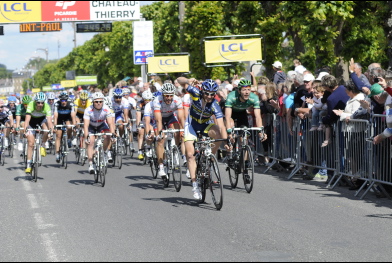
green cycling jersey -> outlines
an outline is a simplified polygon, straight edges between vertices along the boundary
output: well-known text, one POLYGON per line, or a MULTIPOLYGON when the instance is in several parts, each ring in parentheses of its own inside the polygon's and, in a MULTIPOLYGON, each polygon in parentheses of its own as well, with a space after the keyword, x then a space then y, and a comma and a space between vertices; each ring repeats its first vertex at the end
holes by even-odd
POLYGON ((41 111, 38 111, 36 108, 36 103, 37 102, 33 101, 29 103, 27 108, 26 115, 31 115, 32 118, 39 118, 46 117, 50 117, 52 116, 51 109, 48 103, 44 103, 44 105, 41 111))
POLYGON ((237 91, 233 91, 228 94, 225 104, 225 107, 230 108, 232 108, 233 112, 239 112, 246 111, 247 108, 252 107, 255 109, 260 109, 260 102, 259 98, 256 94, 252 93, 251 92, 249 98, 246 102, 241 102, 240 97, 240 93, 237 91))
POLYGON ((26 116, 27 110, 24 106, 25 105, 21 104, 17 106, 16 111, 16 116, 22 116, 22 117, 26 116))

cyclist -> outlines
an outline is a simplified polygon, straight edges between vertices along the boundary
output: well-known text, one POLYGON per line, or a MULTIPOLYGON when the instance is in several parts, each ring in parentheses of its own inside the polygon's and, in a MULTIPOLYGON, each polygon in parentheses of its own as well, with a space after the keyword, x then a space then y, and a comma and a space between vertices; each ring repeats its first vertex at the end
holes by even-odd
MULTIPOLYGON (((123 91, 121 88, 117 88, 113 91, 112 106, 112 107, 115 113, 115 123, 118 124, 128 123, 129 110, 130 106, 128 100, 123 97, 123 91)), ((120 124, 119 128, 120 138, 124 133, 124 126, 120 124)))
MULTIPOLYGON (((78 123, 82 123, 85 110, 92 105, 90 98, 89 100, 90 95, 88 91, 84 90, 79 94, 79 98, 75 100, 74 105, 75 103, 76 117, 76 122, 78 123)), ((75 137, 72 143, 72 144, 76 146, 77 142, 77 138, 75 137)), ((85 144, 83 141, 83 148, 85 148, 85 144)), ((76 127, 79 128, 79 126, 76 127)))
POLYGON ((11 112, 13 116, 13 120, 17 119, 16 118, 16 113, 17 101, 16 97, 12 96, 11 96, 9 97, 8 98, 8 103, 7 107, 11 112))
MULTIPOLYGON (((247 109, 253 107, 256 120, 256 126, 262 128, 263 127, 260 108, 260 104, 259 97, 255 94, 251 92, 251 82, 243 78, 238 84, 238 90, 230 92, 226 100, 225 105, 225 113, 227 132, 231 139, 231 134, 235 125, 234 120, 238 121, 237 122, 237 127, 250 127, 248 120, 247 113, 247 109)), ((264 134, 264 138, 261 140, 266 140, 268 135, 264 134)), ((260 130, 259 136, 262 137, 261 129, 260 130)), ((229 155, 229 162, 231 161, 231 157, 229 155)))
MULTIPOLYGON (((87 149, 87 153, 89 161, 89 173, 94 175, 95 169, 93 163, 93 158, 95 137, 94 134, 99 133, 111 133, 115 136, 114 114, 113 110, 106 105, 104 105, 104 96, 101 92, 97 92, 92 95, 93 105, 86 109, 84 116, 84 128, 85 140, 88 145, 87 149)), ((110 151, 111 138, 106 136, 105 138, 103 147, 106 154, 107 159, 111 164, 113 161, 110 151)))
POLYGON ((14 124, 12 112, 4 105, 4 101, 2 100, 0 100, 0 126, 5 125, 3 126, 8 127, 6 130, 5 128, 4 139, 4 143, 3 147, 6 148, 9 146, 8 137, 9 139, 10 129, 8 129, 8 128, 13 127, 13 122, 14 124))
MULTIPOLYGON (((154 117, 157 123, 157 133, 158 133, 156 150, 157 154, 159 167, 159 171, 158 175, 162 177, 162 178, 167 177, 163 164, 165 136, 161 134, 164 128, 169 128, 180 129, 184 127, 184 116, 182 100, 175 95, 176 88, 173 84, 169 83, 164 83, 161 90, 162 94, 156 98, 155 98, 153 103, 154 109, 154 117), (175 113, 176 110, 178 113, 178 117, 175 113)), ((175 136, 175 140, 177 145, 179 144, 180 136, 179 132, 175 136)))
POLYGON ((145 134, 145 124, 143 120, 144 113, 145 109, 145 106, 152 101, 153 95, 150 90, 147 90, 142 93, 142 100, 141 100, 137 103, 136 110, 136 124, 138 131, 138 150, 139 148, 138 154, 138 158, 139 160, 143 160, 143 155, 142 151, 144 138, 145 134))
MULTIPOLYGON (((28 144, 27 163, 26 173, 31 173, 31 166, 33 151, 35 140, 35 132, 27 131, 27 129, 32 128, 38 128, 39 125, 43 129, 48 129, 49 127, 50 133, 53 129, 53 126, 51 112, 49 104, 45 103, 46 99, 46 95, 41 92, 36 94, 34 101, 30 102, 27 107, 26 116, 24 126, 25 133, 25 137, 27 137, 28 144)), ((44 131, 42 143, 40 149, 41 156, 46 156, 46 151, 44 147, 45 143, 48 138, 48 133, 44 131)))
MULTIPOLYGON (((59 96, 59 102, 57 102, 55 106, 54 119, 54 127, 56 128, 57 125, 72 125, 76 125, 76 116, 75 105, 69 101, 69 96, 66 92, 62 92, 59 96)), ((60 144, 62 137, 62 131, 60 127, 56 132, 56 144, 55 142, 56 150, 56 162, 59 163, 60 161, 60 144)), ((68 146, 70 149, 72 146, 71 142, 72 132, 72 128, 67 126, 68 146)))
POLYGON ((155 98, 151 92, 149 91, 151 90, 147 90, 142 93, 143 98, 147 101, 151 101, 145 105, 143 119, 143 125, 144 127, 143 134, 145 130, 145 138, 147 142, 147 148, 148 148, 146 153, 147 157, 151 157, 151 150, 150 152, 151 147, 150 147, 152 142, 153 136, 152 131, 156 132, 157 128, 153 110, 153 101, 155 98))
POLYGON ((19 151, 23 151, 23 149, 22 138, 25 132, 26 131, 22 130, 19 131, 19 129, 24 127, 24 124, 28 105, 32 100, 31 96, 27 95, 25 96, 24 96, 22 100, 22 104, 18 105, 16 111, 16 130, 17 132, 18 130, 20 134, 20 140, 18 144, 18 149, 19 151))
MULTIPOLYGON (((187 91, 192 99, 192 103, 190 105, 189 113, 185 125, 185 134, 184 138, 189 170, 193 188, 192 189, 194 199, 201 199, 201 194, 196 181, 196 162, 194 154, 195 150, 194 145, 194 141, 197 141, 197 131, 201 131, 201 135, 210 137, 214 139, 226 139, 227 135, 223 119, 223 114, 221 109, 215 98, 216 93, 219 87, 216 82, 210 79, 206 79, 201 85, 201 90, 188 84, 190 82, 185 78, 180 76, 177 80, 180 85, 186 88, 187 91), (216 125, 210 121, 214 114, 216 125)), ((220 146, 220 142, 214 143, 213 154, 215 154, 220 146)))

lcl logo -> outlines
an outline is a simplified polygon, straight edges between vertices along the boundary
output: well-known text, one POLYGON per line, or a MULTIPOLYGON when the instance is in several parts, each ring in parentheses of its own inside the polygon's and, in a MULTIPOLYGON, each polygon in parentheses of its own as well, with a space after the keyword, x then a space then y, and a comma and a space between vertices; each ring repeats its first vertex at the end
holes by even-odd
POLYGON ((27 3, 14 3, 10 5, 7 5, 7 3, 4 3, 4 9, 3 7, 4 12, 13 12, 28 11, 32 11, 32 10, 27 8, 27 3))
POLYGON ((234 43, 229 45, 228 46, 226 50, 225 45, 226 44, 222 44, 221 48, 222 52, 230 52, 243 51, 247 51, 249 50, 245 49, 244 50, 243 43, 234 43), (238 50, 238 46, 239 44, 239 48, 238 50), (236 49, 233 48, 236 47, 236 49))
POLYGON ((162 60, 161 58, 160 63, 160 65, 165 66, 175 65, 179 65, 180 64, 176 64, 176 60, 174 59, 170 59, 162 60))

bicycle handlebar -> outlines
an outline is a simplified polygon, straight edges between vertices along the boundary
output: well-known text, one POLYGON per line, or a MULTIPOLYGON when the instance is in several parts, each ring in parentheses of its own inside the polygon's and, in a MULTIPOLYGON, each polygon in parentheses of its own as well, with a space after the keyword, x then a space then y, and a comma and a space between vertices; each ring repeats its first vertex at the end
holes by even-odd
POLYGON ((184 129, 169 129, 167 130, 162 130, 162 133, 171 133, 180 132, 184 132, 184 129))
POLYGON ((58 128, 67 127, 72 127, 72 128, 76 126, 74 125, 57 125, 54 127, 58 128))
POLYGON ((263 129, 264 128, 255 127, 249 128, 245 127, 243 128, 235 128, 232 130, 237 131, 242 131, 253 130, 262 131, 263 129))

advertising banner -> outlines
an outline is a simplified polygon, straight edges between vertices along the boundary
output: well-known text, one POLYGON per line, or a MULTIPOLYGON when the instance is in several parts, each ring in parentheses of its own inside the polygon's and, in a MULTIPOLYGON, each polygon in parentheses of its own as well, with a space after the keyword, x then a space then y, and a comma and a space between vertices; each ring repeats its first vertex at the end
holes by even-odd
POLYGON ((33 87, 32 92, 35 93, 41 92, 41 89, 39 88, 34 88, 33 87))
POLYGON ((77 85, 75 80, 64 80, 62 81, 61 82, 61 86, 65 88, 72 87, 78 86, 77 85))
POLYGON ((50 86, 43 86, 42 89, 42 91, 52 91, 52 87, 50 86))
POLYGON ((243 39, 221 40, 205 41, 205 62, 208 63, 231 62, 237 62, 257 60, 262 60, 262 46, 261 39, 260 38, 256 39, 243 39))
POLYGON ((93 85, 97 84, 97 76, 77 76, 75 77, 76 85, 74 86, 79 85, 93 85))
POLYGON ((189 56, 185 55, 186 56, 169 56, 153 57, 149 57, 147 61, 148 61, 148 73, 160 73, 189 72, 189 56))
POLYGON ((60 85, 62 84, 52 84, 51 86, 53 91, 61 90, 65 89, 60 85))
POLYGON ((18 23, 41 22, 54 22, 85 21, 101 21, 109 20, 113 21, 118 20, 140 20, 140 1, 0 1, 0 23, 18 23))

